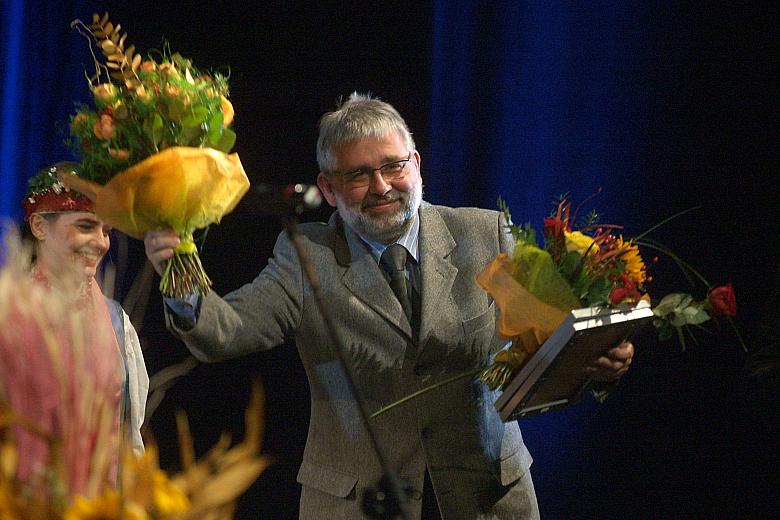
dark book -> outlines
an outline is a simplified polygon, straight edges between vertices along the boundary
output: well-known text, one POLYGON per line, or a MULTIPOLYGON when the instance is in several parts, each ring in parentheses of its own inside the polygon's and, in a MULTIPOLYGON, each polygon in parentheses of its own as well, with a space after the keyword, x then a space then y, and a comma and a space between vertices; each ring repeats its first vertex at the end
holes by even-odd
POLYGON ((631 308, 618 308, 591 307, 571 311, 563 322, 512 378, 495 404, 496 408, 504 422, 543 413, 578 403, 594 384, 585 371, 587 365, 606 351, 632 336, 636 329, 648 323, 654 315, 648 303, 643 301, 631 308))

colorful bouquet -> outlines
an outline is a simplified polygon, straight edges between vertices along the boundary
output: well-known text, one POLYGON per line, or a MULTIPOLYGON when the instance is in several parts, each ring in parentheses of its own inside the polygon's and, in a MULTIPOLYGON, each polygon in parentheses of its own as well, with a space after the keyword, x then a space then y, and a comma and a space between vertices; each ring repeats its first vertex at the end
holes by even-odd
POLYGON ((165 269, 160 286, 163 295, 179 297, 191 293, 206 293, 211 283, 201 265, 193 237, 194 231, 218 222, 235 207, 248 189, 249 183, 237 154, 229 154, 237 137, 230 127, 235 113, 228 97, 228 79, 222 74, 206 74, 197 70, 189 60, 176 53, 142 58, 133 45, 126 46, 127 33, 122 34, 120 25, 113 25, 106 13, 101 19, 96 13, 90 26, 76 19, 71 25, 99 47, 103 61, 94 56, 96 72, 89 82, 95 106, 81 106, 71 120, 70 131, 81 160, 80 177, 64 179, 68 185, 95 200, 97 214, 109 224, 130 236, 141 239, 149 230, 171 228, 179 233, 181 242, 165 269))
POLYGON ((707 296, 697 301, 690 293, 672 293, 663 297, 653 309, 654 323, 661 340, 669 340, 676 332, 681 344, 685 349, 685 331, 692 326, 699 327, 713 317, 726 320, 730 323, 743 349, 745 344, 731 319, 736 315, 736 302, 732 284, 714 287, 695 269, 663 245, 647 237, 648 233, 691 210, 684 211, 666 219, 636 237, 624 238, 619 232, 622 226, 598 223, 599 215, 593 210, 579 224, 566 196, 561 196, 553 212, 544 222, 542 246, 538 244, 535 230, 529 225, 514 225, 507 205, 501 199, 497 202, 515 242, 513 256, 501 253, 477 275, 476 282, 494 298, 500 313, 497 329, 500 336, 511 341, 511 346, 497 353, 490 365, 442 380, 381 408, 371 414, 372 418, 430 391, 464 378, 476 376, 491 389, 505 389, 512 378, 564 320, 571 310, 589 307, 629 309, 643 301, 652 304, 646 287, 652 280, 639 248, 644 247, 667 255, 688 275, 699 280, 707 289, 707 296))
POLYGON ((263 426, 263 397, 259 384, 255 387, 246 415, 246 433, 242 443, 232 447, 226 434, 202 460, 195 461, 192 439, 184 415, 178 417, 182 472, 172 477, 159 468, 156 447, 148 445, 143 455, 123 451, 123 441, 111 426, 111 419, 117 415, 116 402, 107 386, 98 384, 93 358, 85 341, 86 317, 72 301, 75 291, 48 291, 29 275, 29 253, 23 252, 13 236, 4 252, 5 264, 0 271, 0 518, 6 520, 166 519, 232 519, 236 500, 271 462, 268 456, 260 455, 263 426), (118 473, 110 469, 122 457, 118 473))
POLYGON ((648 233, 681 214, 675 215, 636 237, 625 238, 619 233, 621 226, 598 223, 599 215, 593 210, 578 224, 565 195, 558 201, 552 214, 544 220, 543 246, 538 245, 535 232, 530 225, 518 226, 512 224, 511 215, 505 203, 499 199, 499 206, 504 214, 516 243, 512 259, 506 254, 500 255, 478 275, 477 282, 495 298, 500 310, 498 330, 502 337, 512 340, 512 347, 497 354, 493 364, 480 373, 481 380, 492 388, 504 387, 511 377, 539 347, 563 320, 569 311, 583 307, 632 306, 643 300, 650 302, 646 285, 652 280, 640 251, 641 247, 667 254, 685 273, 697 278, 707 288, 707 297, 697 300, 689 293, 672 293, 662 298, 653 309, 660 340, 668 340, 675 330, 681 343, 685 348, 685 330, 691 326, 699 326, 714 317, 730 320, 736 313, 736 303, 732 284, 713 288, 697 271, 667 248, 647 237, 648 233))

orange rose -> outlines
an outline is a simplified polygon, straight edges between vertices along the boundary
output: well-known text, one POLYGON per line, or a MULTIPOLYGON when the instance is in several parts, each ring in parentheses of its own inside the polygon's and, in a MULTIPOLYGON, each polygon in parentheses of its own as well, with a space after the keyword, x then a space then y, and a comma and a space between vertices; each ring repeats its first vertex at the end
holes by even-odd
POLYGON ((76 128, 84 124, 89 120, 89 116, 83 112, 78 112, 73 118, 71 122, 71 128, 76 128))
POLYGON ((140 85, 135 89, 134 94, 136 98, 144 103, 149 103, 152 98, 151 94, 148 92, 144 85, 140 85))
POLYGON ((159 71, 163 76, 170 77, 174 77, 178 75, 178 71, 173 63, 168 62, 160 65, 159 67, 159 71))
POLYGON ((121 160, 127 160, 130 154, 127 149, 119 149, 109 148, 108 151, 110 156, 116 159, 121 160))
POLYGON ((103 114, 94 124, 93 129, 95 136, 102 140, 108 140, 112 138, 114 134, 115 127, 113 117, 107 114, 103 114))
POLYGON ((141 72, 153 72, 157 67, 156 63, 154 61, 150 60, 146 60, 141 63, 140 68, 141 72))
POLYGON ((221 96, 221 108, 224 116, 223 121, 223 126, 226 127, 231 124, 234 118, 234 111, 232 103, 224 96, 221 96))
POLYGON ((113 84, 109 83, 102 83, 93 89, 93 94, 95 101, 98 106, 101 106, 111 102, 116 98, 117 94, 116 88, 113 84))
POLYGON ((170 84, 166 84, 163 90, 163 94, 170 98, 177 98, 181 95, 182 91, 180 87, 170 84))

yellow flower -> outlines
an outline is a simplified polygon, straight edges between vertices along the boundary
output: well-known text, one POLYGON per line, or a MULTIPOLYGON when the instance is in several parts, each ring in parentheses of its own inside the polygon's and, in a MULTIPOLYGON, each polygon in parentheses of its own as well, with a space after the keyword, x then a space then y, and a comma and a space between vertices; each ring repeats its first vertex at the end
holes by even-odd
POLYGON ((119 518, 120 508, 120 502, 119 495, 113 490, 108 490, 101 495, 90 500, 80 495, 76 496, 71 506, 65 513, 64 520, 110 519, 119 518))
POLYGON ((638 247, 630 241, 625 242, 621 235, 617 240, 617 249, 626 249, 618 258, 626 263, 625 270, 627 275, 636 283, 642 283, 646 281, 646 267, 643 260, 640 255, 638 247))
POLYGON ((589 255, 595 254, 599 250, 598 245, 594 244, 593 238, 578 231, 570 232, 564 230, 564 235, 567 253, 574 251, 583 256, 590 247, 589 255))
POLYGON ((188 510, 190 506, 190 501, 184 492, 177 486, 169 480, 165 473, 161 470, 155 470, 153 477, 154 486, 153 495, 153 499, 155 508, 162 517, 166 517, 184 512, 188 510))
POLYGON ((92 499, 87 499, 82 496, 76 496, 69 509, 65 513, 62 520, 149 520, 149 515, 143 508, 132 502, 128 502, 123 505, 120 497, 118 493, 115 489, 107 489, 104 493, 92 499))

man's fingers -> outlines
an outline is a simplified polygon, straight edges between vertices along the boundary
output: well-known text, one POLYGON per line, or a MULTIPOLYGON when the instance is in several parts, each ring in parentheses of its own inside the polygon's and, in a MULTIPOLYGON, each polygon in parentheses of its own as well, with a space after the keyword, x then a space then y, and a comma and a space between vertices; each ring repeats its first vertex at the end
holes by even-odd
POLYGON ((619 370, 630 365, 631 361, 630 358, 626 360, 622 359, 618 359, 602 356, 597 359, 591 366, 598 369, 613 371, 619 370))
POLYGON ((181 242, 176 232, 172 230, 163 230, 161 231, 152 231, 147 233, 144 239, 145 252, 158 274, 162 274, 164 263, 174 255, 174 248, 181 242))
POLYGON ((613 359, 619 359, 624 360, 631 359, 634 354, 634 348, 632 343, 628 342, 624 342, 606 352, 606 357, 613 359))

